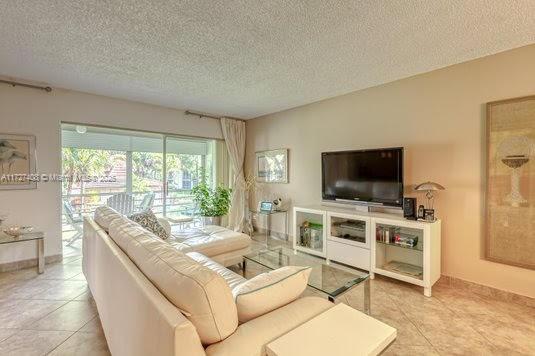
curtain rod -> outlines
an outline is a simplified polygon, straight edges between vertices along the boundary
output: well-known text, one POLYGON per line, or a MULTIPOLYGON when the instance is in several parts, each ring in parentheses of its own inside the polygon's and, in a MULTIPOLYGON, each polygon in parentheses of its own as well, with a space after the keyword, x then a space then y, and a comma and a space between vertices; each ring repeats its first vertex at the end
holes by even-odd
MULTIPOLYGON (((185 111, 185 115, 199 116, 197 117, 201 118, 208 118, 218 120, 222 119, 219 117, 207 114, 199 113, 188 110, 185 111)), ((245 120, 237 118, 229 117, 228 118, 240 121, 245 121, 245 120)))
POLYGON ((18 86, 30 88, 34 89, 41 90, 48 92, 52 92, 52 88, 48 86, 45 87, 41 86, 34 85, 28 84, 12 81, 4 80, 0 79, 0 83, 7 84, 13 86, 13 87, 18 86))

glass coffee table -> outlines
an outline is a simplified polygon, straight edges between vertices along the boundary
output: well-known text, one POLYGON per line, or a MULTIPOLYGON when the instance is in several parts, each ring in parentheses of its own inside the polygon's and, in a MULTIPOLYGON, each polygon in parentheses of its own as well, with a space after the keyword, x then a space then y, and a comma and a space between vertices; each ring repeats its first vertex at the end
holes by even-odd
POLYGON ((329 301, 334 302, 336 298, 347 292, 356 286, 363 284, 364 290, 364 311, 370 315, 370 289, 369 274, 365 272, 331 264, 327 264, 325 260, 284 246, 278 246, 251 253, 244 256, 243 265, 244 275, 248 262, 253 262, 269 269, 274 270, 286 266, 302 266, 311 267, 312 269, 308 283, 308 286, 328 296, 329 301))

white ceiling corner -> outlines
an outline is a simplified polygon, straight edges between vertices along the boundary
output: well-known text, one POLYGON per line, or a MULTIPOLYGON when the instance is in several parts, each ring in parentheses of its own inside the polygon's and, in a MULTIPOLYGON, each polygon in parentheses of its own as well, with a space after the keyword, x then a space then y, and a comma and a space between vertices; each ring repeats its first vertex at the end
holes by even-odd
POLYGON ((476 0, 328 1, 320 0, 252 1, 244 0, 228 1, 212 0, 170 1, 98 0, 72 1, 0 0, 0 75, 42 82, 58 87, 172 107, 246 118, 251 118, 369 87, 535 42, 535 0, 476 0))

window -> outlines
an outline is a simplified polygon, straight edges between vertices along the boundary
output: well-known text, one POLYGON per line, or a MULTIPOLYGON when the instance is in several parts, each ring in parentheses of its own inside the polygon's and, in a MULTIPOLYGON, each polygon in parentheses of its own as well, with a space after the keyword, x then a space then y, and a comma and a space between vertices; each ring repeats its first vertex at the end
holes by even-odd
POLYGON ((64 239, 71 239, 80 233, 80 215, 93 213, 97 206, 104 205, 111 196, 122 193, 132 200, 132 210, 136 212, 150 207, 156 214, 164 215, 179 214, 195 215, 195 208, 190 190, 202 179, 207 179, 211 184, 215 184, 215 160, 216 140, 169 136, 160 134, 87 126, 62 124, 62 164, 63 174, 69 178, 62 183, 62 196, 64 208, 64 239))

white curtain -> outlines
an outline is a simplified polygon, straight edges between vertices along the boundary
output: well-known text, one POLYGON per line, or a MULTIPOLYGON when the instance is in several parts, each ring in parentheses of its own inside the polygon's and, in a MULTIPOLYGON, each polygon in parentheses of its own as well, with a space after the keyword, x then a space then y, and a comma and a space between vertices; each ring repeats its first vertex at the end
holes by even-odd
POLYGON ((234 174, 233 189, 231 203, 231 208, 229 214, 229 227, 235 231, 242 231, 245 219, 245 183, 243 167, 244 167, 246 130, 245 129, 245 122, 226 118, 221 118, 222 131, 226 144, 234 174))

